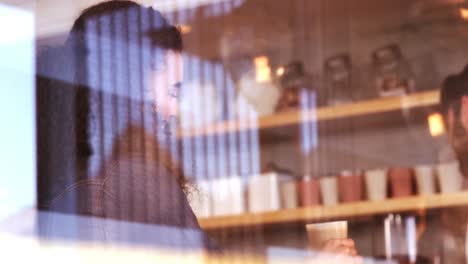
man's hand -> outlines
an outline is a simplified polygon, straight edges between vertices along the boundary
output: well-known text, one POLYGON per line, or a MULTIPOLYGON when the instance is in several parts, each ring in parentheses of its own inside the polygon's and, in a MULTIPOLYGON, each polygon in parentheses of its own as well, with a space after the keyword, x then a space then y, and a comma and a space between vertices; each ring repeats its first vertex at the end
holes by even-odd
POLYGON ((330 240, 326 242, 324 246, 320 251, 318 255, 308 261, 307 263, 314 264, 363 264, 363 259, 357 255, 357 250, 356 250, 354 241, 351 239, 339 239, 337 240, 330 240))
POLYGON ((353 256, 357 256, 357 250, 356 250, 354 241, 351 239, 337 239, 335 240, 330 240, 326 242, 322 250, 321 249, 321 253, 340 255, 353 256))

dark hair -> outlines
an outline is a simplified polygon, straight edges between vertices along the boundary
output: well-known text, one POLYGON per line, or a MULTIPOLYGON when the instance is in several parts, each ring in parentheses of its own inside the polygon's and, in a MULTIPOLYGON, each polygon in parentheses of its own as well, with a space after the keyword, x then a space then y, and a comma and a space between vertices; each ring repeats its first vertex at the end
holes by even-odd
POLYGON ((182 37, 180 31, 177 27, 170 25, 160 12, 150 7, 143 7, 133 1, 123 0, 114 0, 112 1, 103 2, 85 9, 75 21, 70 32, 67 43, 72 45, 78 48, 87 46, 85 42, 86 22, 94 18, 97 18, 120 11, 127 11, 131 9, 135 10, 141 17, 144 13, 151 22, 148 30, 143 32, 141 37, 150 37, 153 46, 176 51, 182 51, 183 47, 182 37))
MULTIPOLYGON (((41 51, 37 58, 37 75, 36 82, 38 93, 38 123, 39 138, 38 142, 42 147, 37 148, 40 153, 46 154, 50 143, 48 131, 50 126, 54 126, 58 116, 70 120, 59 126, 65 126, 59 133, 67 133, 70 137, 70 147, 74 150, 79 168, 86 168, 89 157, 95 152, 92 147, 90 131, 93 101, 93 93, 100 93, 101 87, 93 87, 94 84, 89 81, 89 67, 95 67, 90 70, 100 74, 104 67, 97 64, 95 59, 104 45, 99 43, 97 47, 89 47, 89 37, 98 37, 102 34, 114 37, 119 33, 124 36, 121 40, 127 43, 137 44, 137 51, 141 58, 151 56, 152 63, 156 55, 155 48, 180 52, 183 48, 181 33, 178 28, 168 23, 161 13, 150 7, 144 7, 132 1, 120 0, 103 2, 85 9, 76 20, 63 45, 48 48, 41 51), (106 31, 93 29, 92 26, 97 27, 94 22, 101 23, 99 18, 108 17, 114 20, 116 16, 123 16, 124 20, 120 26, 108 27, 106 31), (65 91, 72 91, 68 101, 62 98, 57 107, 52 109, 46 105, 53 104, 57 105, 56 99, 52 98, 53 91, 65 91), (126 37, 130 31, 134 34, 132 38, 126 37), (55 113, 53 118, 50 114, 51 111, 55 113), (72 113, 73 117, 65 115, 72 113), (144 50, 141 45, 144 41, 144 50)), ((45 189, 49 188, 51 175, 48 161, 53 162, 55 156, 39 155, 45 162, 39 162, 40 180, 39 188, 45 189)), ((142 80, 147 77, 146 69, 152 66, 147 59, 144 65, 140 59, 137 70, 130 66, 126 67, 142 80)), ((60 186, 69 184, 69 179, 63 179, 59 184, 55 178, 53 185, 60 189, 60 186)), ((185 177, 180 173, 177 180, 185 187, 185 177)), ((125 60, 115 58, 114 54, 110 54, 111 59, 125 65, 125 60)), ((43 196, 43 192, 39 192, 42 196, 37 199, 41 202, 47 201, 49 197, 43 196)), ((60 150, 54 153, 63 152, 63 147, 57 146, 60 150)), ((82 176, 77 176, 76 180, 80 180, 82 176)), ((52 129, 60 130, 55 127, 50 127, 52 129)), ((137 84, 143 86, 142 81, 137 84)), ((128 75, 121 78, 129 78, 128 75)))
POLYGON ((463 96, 468 96, 468 64, 461 73, 457 74, 448 76, 443 82, 441 91, 440 100, 441 107, 445 117, 448 113, 449 109, 453 107, 455 112, 456 116, 458 116, 460 112, 460 101, 463 96))
MULTIPOLYGON (((119 12, 134 13, 138 18, 145 17, 146 21, 146 29, 144 29, 141 21, 131 26, 140 27, 139 36, 135 39, 126 39, 127 42, 137 41, 140 47, 143 39, 147 38, 150 42, 151 48, 161 48, 165 50, 182 51, 183 47, 181 32, 177 27, 170 25, 160 12, 150 7, 144 7, 134 2, 125 0, 116 0, 100 3, 84 10, 74 23, 66 42, 66 46, 71 49, 74 59, 75 79, 73 82, 76 86, 76 96, 75 105, 76 121, 75 131, 77 146, 77 152, 78 156, 86 157, 92 154, 92 149, 89 143, 89 123, 90 105, 89 92, 90 86, 87 82, 87 61, 90 51, 90 47, 88 47, 86 36, 88 30, 87 25, 88 22, 101 18, 107 15, 113 15, 119 12)), ((154 62, 157 58, 156 52, 151 52, 154 62)), ((129 28, 119 28, 119 30, 124 30, 129 31, 129 28)), ((96 30, 95 34, 99 34, 104 33, 96 30)), ((113 35, 117 32, 105 32, 113 35)), ((155 68, 154 63, 151 67, 155 68)))

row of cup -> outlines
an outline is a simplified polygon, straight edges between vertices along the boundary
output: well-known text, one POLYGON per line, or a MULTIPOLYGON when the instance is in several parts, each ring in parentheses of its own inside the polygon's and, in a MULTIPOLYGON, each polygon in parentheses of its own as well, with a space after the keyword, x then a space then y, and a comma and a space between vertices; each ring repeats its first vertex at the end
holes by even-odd
POLYGON ((382 200, 387 198, 387 183, 389 183, 391 197, 399 197, 408 196, 413 194, 426 195, 430 195, 439 191, 442 193, 450 193, 462 191, 463 177, 459 170, 459 165, 457 161, 449 163, 439 164, 435 166, 431 165, 419 165, 412 168, 394 168, 387 170, 373 170, 365 172, 368 200, 382 200))
POLYGON ((301 207, 307 207, 321 205, 330 206, 338 204, 365 200, 378 201, 384 200, 388 197, 403 197, 415 194, 429 195, 439 191, 445 193, 462 191, 462 177, 459 171, 458 163, 454 162, 435 166, 425 165, 416 166, 412 168, 403 168, 377 169, 360 172, 343 171, 339 176, 318 178, 307 177, 297 180, 291 176, 277 173, 267 173, 254 176, 245 181, 240 177, 233 177, 214 179, 198 183, 200 196, 190 199, 192 207, 199 217, 203 217, 240 214, 247 212, 253 213, 301 207))
MULTIPOLYGON (((258 212, 275 211, 284 208, 281 197, 283 196, 279 187, 286 183, 293 182, 291 175, 285 175, 274 172, 251 176, 246 182, 242 177, 237 176, 220 178, 197 182, 198 195, 190 197, 189 201, 193 210, 198 217, 220 216, 227 215, 235 215, 250 212, 254 213, 258 212)), ((295 187, 292 194, 295 200, 295 187)), ((296 201, 293 201, 295 207, 296 201)))
MULTIPOLYGON (((441 164, 436 166, 428 165, 418 165, 413 168, 401 167, 386 169, 379 169, 369 170, 363 173, 359 172, 352 173, 347 171, 343 172, 338 176, 315 179, 306 177, 300 180, 297 184, 298 206, 305 207, 322 204, 326 206, 335 205, 339 203, 343 203, 359 201, 365 199, 373 201, 379 201, 384 200, 388 197, 395 198, 409 196, 414 194, 425 195, 430 195, 435 193, 439 190, 443 193, 448 193, 461 191, 463 178, 459 170, 459 166, 457 162, 441 164)), ((283 184, 282 189, 291 188, 291 187, 283 184)))
POLYGON ((301 207, 307 207, 322 204, 326 206, 336 205, 341 202, 350 202, 362 200, 362 192, 363 188, 362 183, 362 175, 359 173, 354 173, 345 171, 340 176, 334 177, 325 177, 317 179, 308 177, 305 177, 297 183, 297 189, 298 205, 301 207))

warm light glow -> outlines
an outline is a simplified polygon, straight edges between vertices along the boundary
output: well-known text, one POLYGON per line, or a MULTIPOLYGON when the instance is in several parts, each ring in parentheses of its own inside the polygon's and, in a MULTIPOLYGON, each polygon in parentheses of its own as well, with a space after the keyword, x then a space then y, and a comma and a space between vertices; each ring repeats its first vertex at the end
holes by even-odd
POLYGON ((468 20, 468 8, 460 8, 460 13, 461 17, 465 20, 468 20))
POLYGON ((182 34, 187 34, 191 32, 192 31, 192 27, 189 25, 179 25, 180 30, 182 34))
POLYGON ((445 129, 442 115, 439 113, 434 113, 436 114, 431 114, 428 118, 429 127, 431 136, 435 137, 438 136, 439 136, 445 133, 445 129))
POLYGON ((277 76, 279 76, 279 77, 283 75, 285 70, 284 67, 279 67, 276 72, 277 76))
POLYGON ((254 59, 255 66, 256 70, 256 81, 259 82, 269 82, 271 79, 271 70, 269 66, 269 62, 267 57, 265 56, 259 56, 254 59))

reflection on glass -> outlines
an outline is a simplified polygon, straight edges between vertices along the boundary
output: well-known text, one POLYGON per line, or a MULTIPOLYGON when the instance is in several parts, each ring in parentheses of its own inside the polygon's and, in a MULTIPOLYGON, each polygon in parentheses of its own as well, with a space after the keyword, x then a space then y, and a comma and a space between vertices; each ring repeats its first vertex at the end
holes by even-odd
POLYGON ((82 0, 72 4, 50 1, 7 1, 22 8, 0 5, 0 103, 2 155, 0 161, 0 243, 6 256, 23 257, 25 251, 36 261, 54 262, 58 253, 77 261, 150 262, 279 263, 464 263, 468 199, 464 177, 467 173, 468 106, 467 29, 464 0, 431 1, 401 0, 370 1, 280 0, 161 0, 155 1, 111 1, 92 6, 82 0), (309 234, 306 225, 335 221, 347 222, 347 234, 321 243, 313 253, 309 241, 320 240, 320 234, 309 234), (37 27, 36 79, 33 75, 34 48, 32 28, 37 27), (33 205, 36 194, 38 210, 19 211, 20 207, 33 205), (33 79, 37 82, 35 95, 31 92, 33 79), (206 252, 213 261, 199 259, 206 252), (30 249, 35 243, 42 255, 30 249), (36 132, 37 144, 30 140, 36 132), (32 179, 36 168, 37 183, 32 179))

